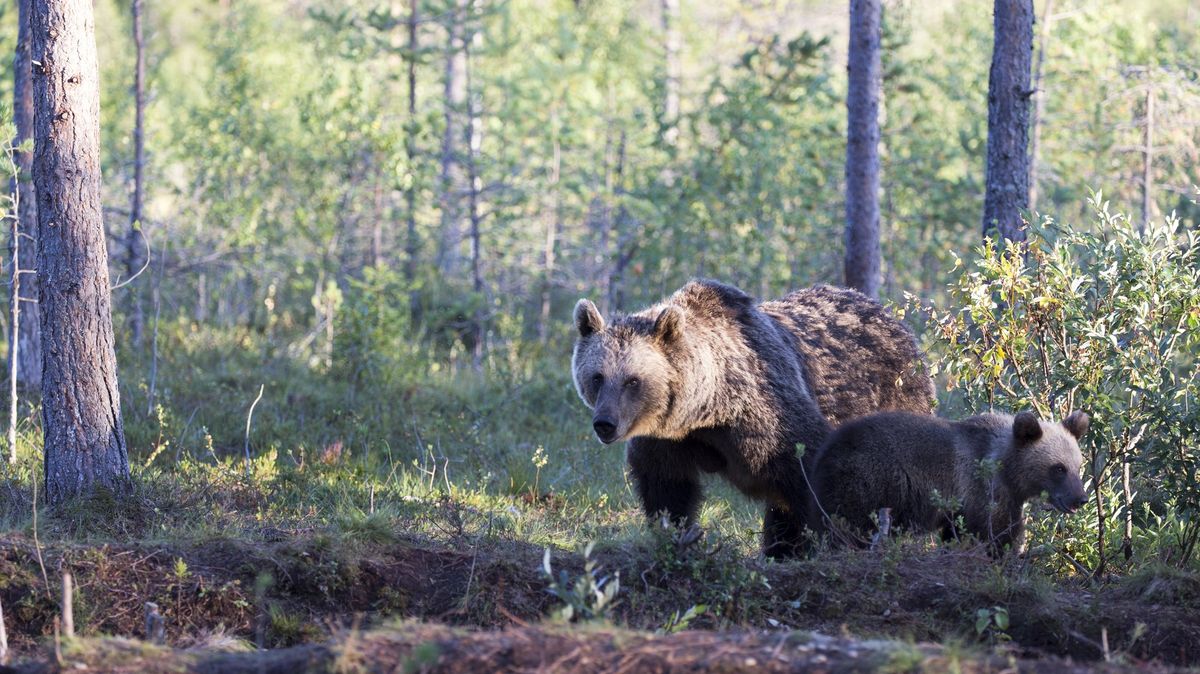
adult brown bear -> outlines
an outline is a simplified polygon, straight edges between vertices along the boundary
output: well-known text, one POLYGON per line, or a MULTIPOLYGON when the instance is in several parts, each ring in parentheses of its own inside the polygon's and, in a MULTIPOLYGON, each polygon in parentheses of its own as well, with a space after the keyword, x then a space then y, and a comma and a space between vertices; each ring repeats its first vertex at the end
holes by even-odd
POLYGON ((930 413, 934 400, 933 386, 911 332, 878 303, 853 290, 823 286, 797 291, 779 300, 758 304, 738 288, 711 280, 692 281, 664 301, 645 310, 606 321, 591 301, 580 300, 573 315, 578 335, 572 359, 574 381, 581 399, 594 411, 593 429, 604 444, 628 439, 627 460, 646 515, 653 517, 664 511, 676 522, 691 523, 702 500, 700 472, 720 473, 746 495, 765 502, 764 551, 774 557, 791 556, 804 531, 808 488, 796 447, 819 448, 834 424, 882 409, 930 413))

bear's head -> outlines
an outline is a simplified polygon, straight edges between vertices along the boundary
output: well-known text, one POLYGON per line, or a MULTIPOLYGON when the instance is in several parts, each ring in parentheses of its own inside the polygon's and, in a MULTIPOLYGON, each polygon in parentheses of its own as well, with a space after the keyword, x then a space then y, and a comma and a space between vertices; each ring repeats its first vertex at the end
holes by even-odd
POLYGON ((1045 493, 1051 505, 1061 512, 1072 513, 1087 501, 1080 474, 1082 459, 1078 441, 1086 431, 1089 423, 1089 416, 1081 411, 1074 411, 1059 424, 1040 421, 1033 412, 1020 412, 1013 419, 1013 446, 1009 456, 1007 473, 1018 498, 1024 501, 1045 493))
POLYGON ((673 383, 678 376, 670 360, 683 338, 684 314, 678 307, 668 305, 650 316, 645 313, 621 317, 608 325, 592 302, 582 298, 576 305, 574 315, 577 337, 572 358, 573 379, 580 398, 594 412, 593 427, 598 438, 606 444, 640 435, 658 435, 665 417, 669 411, 673 383))

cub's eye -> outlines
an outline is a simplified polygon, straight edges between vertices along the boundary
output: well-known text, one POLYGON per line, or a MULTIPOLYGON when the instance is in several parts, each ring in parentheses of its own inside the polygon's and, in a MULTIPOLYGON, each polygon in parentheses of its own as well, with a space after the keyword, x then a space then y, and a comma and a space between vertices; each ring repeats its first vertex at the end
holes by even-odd
POLYGON ((1057 464, 1052 469, 1052 473, 1057 477, 1063 477, 1067 474, 1067 470, 1065 466, 1061 464, 1057 464))
POLYGON ((592 383, 597 387, 601 386, 604 382, 604 378, 603 374, 598 373, 592 376, 592 383))
POLYGON ((624 386, 627 389, 635 389, 639 387, 641 383, 639 379, 635 378, 630 378, 625 381, 624 386))

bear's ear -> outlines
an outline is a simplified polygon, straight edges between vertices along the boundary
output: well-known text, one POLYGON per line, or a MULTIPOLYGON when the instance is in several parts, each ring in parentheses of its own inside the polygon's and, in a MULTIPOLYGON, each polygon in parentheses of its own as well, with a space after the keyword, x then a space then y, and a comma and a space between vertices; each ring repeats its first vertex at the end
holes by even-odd
POLYGON ((577 303, 574 310, 574 321, 580 338, 588 337, 603 330, 605 326, 604 320, 597 308, 592 302, 586 299, 580 299, 577 303))
POLYGON ((653 337, 663 343, 672 343, 681 336, 684 322, 683 312, 677 307, 668 305, 661 311, 654 324, 653 337))
POLYGON ((1090 420, 1089 416, 1083 411, 1076 410, 1063 420, 1062 424, 1077 440, 1082 438, 1089 426, 1090 420))
POLYGON ((1013 436, 1018 446, 1026 445, 1036 441, 1042 437, 1042 429, 1036 413, 1026 411, 1018 414, 1014 417, 1013 426, 1013 436))

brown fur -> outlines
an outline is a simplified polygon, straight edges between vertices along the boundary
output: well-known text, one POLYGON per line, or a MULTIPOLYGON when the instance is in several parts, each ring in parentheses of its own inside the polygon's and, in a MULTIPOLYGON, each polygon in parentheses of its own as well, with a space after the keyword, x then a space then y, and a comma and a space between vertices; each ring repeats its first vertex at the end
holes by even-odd
POLYGON ((892 526, 918 531, 940 530, 952 536, 954 520, 961 514, 968 532, 989 543, 994 553, 1010 545, 1019 549, 1023 538, 1023 505, 1029 500, 1047 492, 1052 506, 1069 513, 1085 501, 1080 472, 1082 459, 1077 440, 1087 429, 1088 415, 1076 411, 1060 424, 1040 421, 1028 411, 1017 415, 985 414, 954 422, 930 416, 891 412, 875 414, 854 420, 837 429, 817 453, 813 468, 816 502, 811 504, 810 520, 820 532, 830 527, 824 515, 840 517, 850 529, 852 542, 862 542, 875 526, 870 518, 882 508, 890 508, 892 526), (999 463, 999 469, 989 472, 981 465, 985 460, 999 463), (956 511, 946 507, 952 500, 961 506, 956 511))
POLYGON ((807 487, 796 445, 817 448, 831 430, 829 424, 882 408, 929 413, 934 393, 912 334, 879 304, 854 291, 821 286, 758 305, 739 289, 712 281, 692 281, 666 300, 641 312, 605 321, 592 303, 582 299, 575 308, 578 337, 571 364, 579 397, 595 412, 594 427, 604 443, 628 439, 627 459, 647 516, 665 511, 674 521, 691 522, 701 502, 700 472, 720 473, 746 495, 768 503, 763 540, 769 554, 789 555, 805 525, 807 487))

